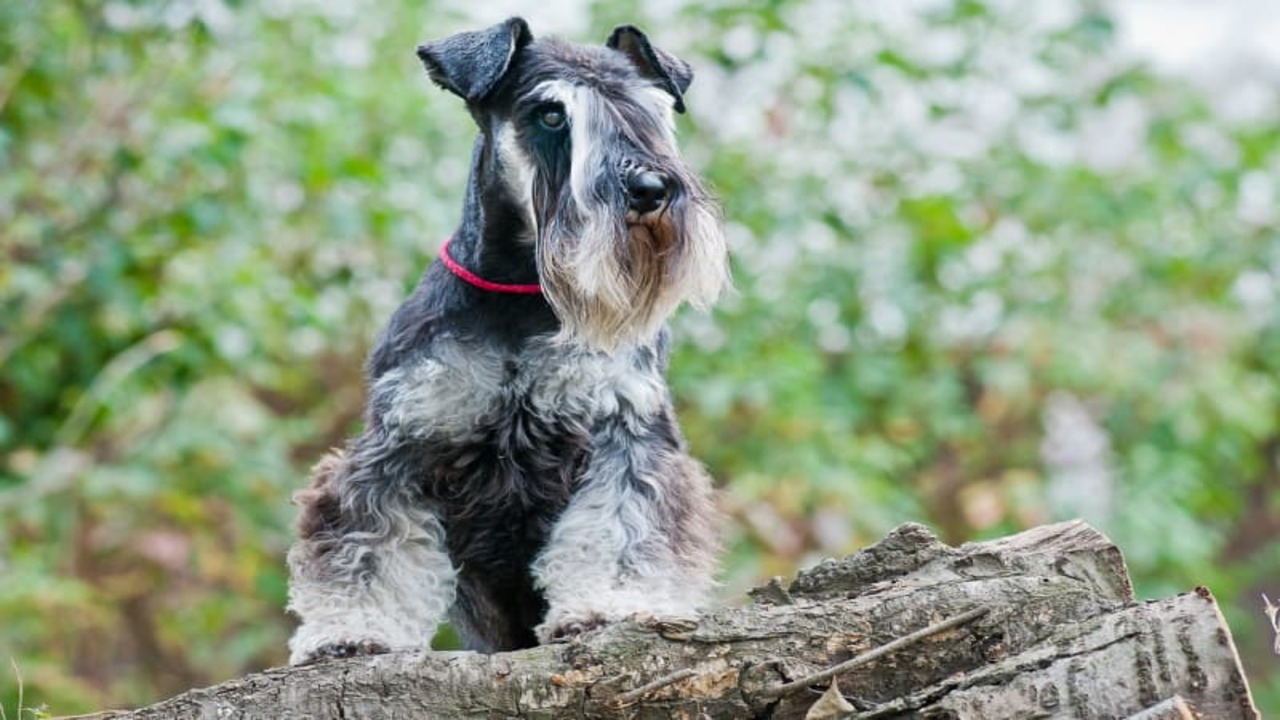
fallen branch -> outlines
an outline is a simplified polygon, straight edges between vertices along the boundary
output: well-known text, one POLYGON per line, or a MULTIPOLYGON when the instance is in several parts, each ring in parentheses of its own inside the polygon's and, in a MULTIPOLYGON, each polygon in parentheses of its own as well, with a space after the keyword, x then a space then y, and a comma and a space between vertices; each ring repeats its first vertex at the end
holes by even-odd
POLYGON ((931 636, 959 626, 981 617, 988 612, 988 608, 977 608, 889 642, 829 668, 806 677, 765 689, 760 695, 765 698, 777 699, 806 689, 817 684, 831 680, 837 675, 866 664, 916 643, 931 636))
POLYGON ((653 691, 692 677, 697 677, 698 673, 694 670, 685 668, 621 694, 616 697, 611 701, 611 705, 616 709, 624 708, 642 699, 653 691))
POLYGON ((1144 604, 1135 602, 1121 554, 1105 537, 1080 521, 1038 528, 1000 540, 948 548, 920 525, 904 525, 867 550, 804 572, 785 589, 778 581, 755 591, 756 604, 712 612, 694 624, 673 620, 611 626, 568 643, 493 655, 458 652, 409 652, 271 670, 182 695, 141 710, 81 716, 95 720, 169 718, 501 717, 506 718, 667 717, 872 718, 898 717, 1017 718, 1034 717, 1257 718, 1228 630, 1206 589, 1144 604))

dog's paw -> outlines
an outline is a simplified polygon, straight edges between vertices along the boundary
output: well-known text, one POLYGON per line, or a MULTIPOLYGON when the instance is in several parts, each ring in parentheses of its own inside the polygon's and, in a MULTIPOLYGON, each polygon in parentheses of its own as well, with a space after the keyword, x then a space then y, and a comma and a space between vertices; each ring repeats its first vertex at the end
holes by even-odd
POLYGON ((361 641, 359 642, 338 642, 325 644, 310 653, 307 657, 297 664, 304 665, 335 659, 341 659, 362 656, 366 656, 386 653, 390 651, 388 647, 376 641, 361 641))
POLYGON ((543 644, 568 642, 582 634, 602 627, 613 621, 601 613, 597 612, 567 613, 554 620, 550 620, 537 627, 536 632, 539 642, 543 644))

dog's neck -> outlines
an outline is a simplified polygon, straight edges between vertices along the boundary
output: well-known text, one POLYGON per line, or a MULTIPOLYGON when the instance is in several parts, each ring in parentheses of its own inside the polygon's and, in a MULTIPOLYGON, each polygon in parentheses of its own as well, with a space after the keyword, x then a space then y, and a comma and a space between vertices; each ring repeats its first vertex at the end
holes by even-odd
MULTIPOLYGON (((553 335, 561 325, 541 293, 494 292, 493 286, 537 286, 539 281, 532 239, 533 230, 528 211, 515 202, 514 194, 508 190, 482 134, 473 153, 471 173, 465 195, 461 223, 446 243, 442 255, 424 277, 417 293, 427 293, 429 288, 445 283, 453 286, 441 295, 440 321, 460 338, 484 338, 484 343, 519 350, 532 338, 553 335), (444 261, 445 252, 453 263, 444 261)), ((387 360, 380 355, 370 360, 371 372, 375 373, 387 360)))
POLYGON ((462 224, 449 242, 449 254, 458 265, 487 282, 499 285, 526 286, 537 285, 539 281, 534 252, 533 238, 535 234, 528 208, 512 189, 503 174, 489 138, 482 132, 473 151, 470 179, 464 201, 462 224))

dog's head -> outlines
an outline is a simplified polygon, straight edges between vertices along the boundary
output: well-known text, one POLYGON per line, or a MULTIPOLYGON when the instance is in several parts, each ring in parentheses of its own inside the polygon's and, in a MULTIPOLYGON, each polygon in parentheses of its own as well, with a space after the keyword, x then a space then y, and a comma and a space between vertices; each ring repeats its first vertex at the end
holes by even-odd
POLYGON ((479 161, 486 191, 501 194, 531 243, 545 294, 562 323, 564 336, 606 350, 652 338, 672 311, 684 300, 705 308, 718 296, 728 280, 726 247, 715 202, 681 160, 675 142, 673 112, 682 112, 692 73, 687 64, 651 45, 644 34, 632 26, 617 27, 603 46, 580 46, 552 38, 535 41, 523 19, 514 18, 485 30, 463 33, 418 47, 418 54, 434 82, 464 99, 483 132, 479 161))

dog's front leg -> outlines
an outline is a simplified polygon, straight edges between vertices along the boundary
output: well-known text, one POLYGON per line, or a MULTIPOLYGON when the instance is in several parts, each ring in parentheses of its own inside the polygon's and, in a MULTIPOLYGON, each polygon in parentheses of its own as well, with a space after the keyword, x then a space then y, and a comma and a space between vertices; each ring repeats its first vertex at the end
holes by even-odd
POLYGON ((298 541, 288 555, 290 571, 289 608, 301 618, 301 624, 289 642, 291 665, 327 658, 426 647, 454 599, 455 572, 444 550, 444 531, 437 517, 402 483, 390 475, 398 465, 387 458, 386 445, 368 432, 354 443, 349 453, 331 455, 314 470, 311 488, 297 494, 296 500, 301 507, 298 541))
POLYGON ((667 408, 648 418, 619 416, 601 423, 593 435, 592 456, 579 488, 553 529, 547 545, 533 565, 534 579, 548 601, 548 612, 536 631, 539 641, 546 643, 612 622, 635 617, 690 616, 704 603, 711 588, 716 545, 715 516, 710 483, 701 467, 683 452, 667 408))

